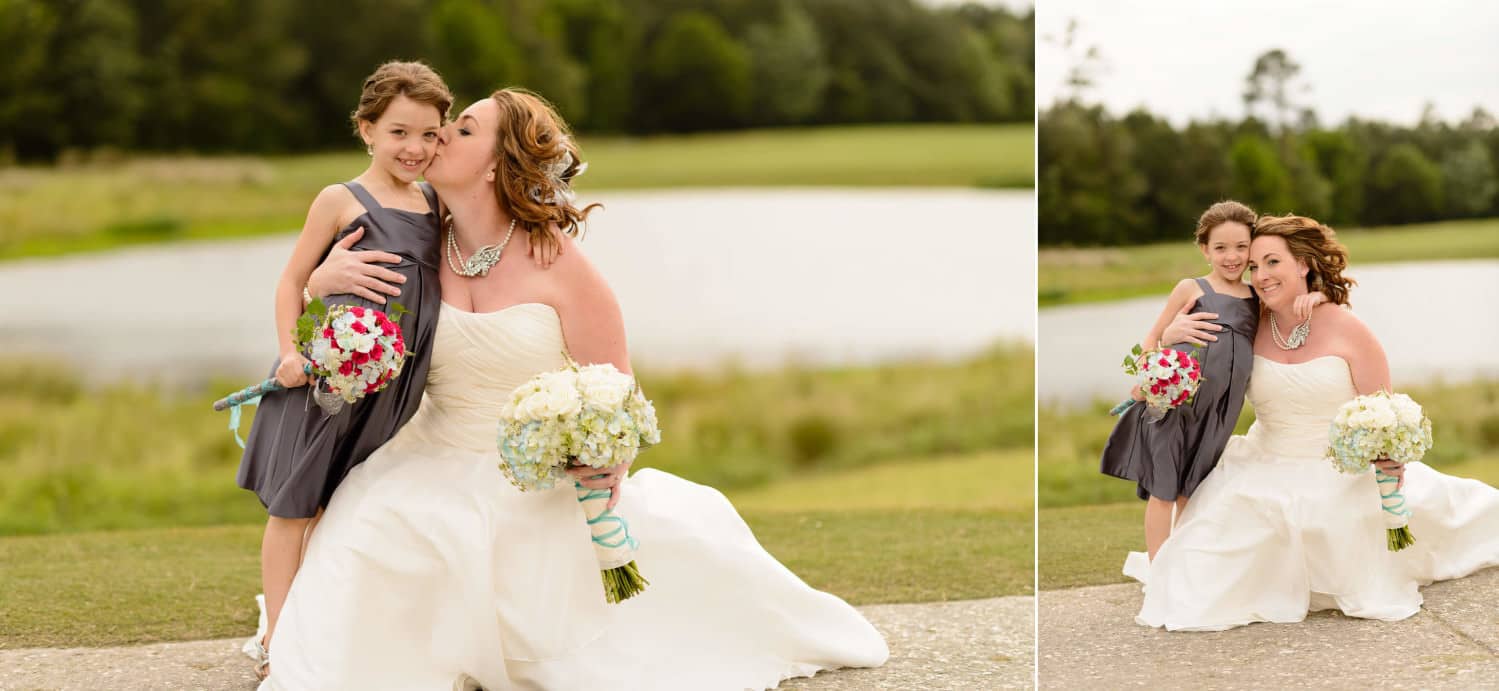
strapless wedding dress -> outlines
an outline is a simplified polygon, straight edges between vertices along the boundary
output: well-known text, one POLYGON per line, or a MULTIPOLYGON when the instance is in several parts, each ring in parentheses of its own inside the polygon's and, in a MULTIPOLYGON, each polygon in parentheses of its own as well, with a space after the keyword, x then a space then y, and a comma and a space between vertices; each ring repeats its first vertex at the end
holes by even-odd
POLYGON ((1347 362, 1332 355, 1297 364, 1280 363, 1257 356, 1247 394, 1258 418, 1246 435, 1231 438, 1215 470, 1202 483, 1152 564, 1143 553, 1130 553, 1123 571, 1145 584, 1145 600, 1137 619, 1140 624, 1174 630, 1221 630, 1256 622, 1299 622, 1311 611, 1335 608, 1350 616, 1395 621, 1416 614, 1423 601, 1417 586, 1466 575, 1499 562, 1499 491, 1481 482, 1441 474, 1422 463, 1407 464, 1403 492, 1413 513, 1409 523, 1416 544, 1400 552, 1388 552, 1379 497, 1372 470, 1360 475, 1339 474, 1325 457, 1330 423, 1340 405, 1357 396, 1347 362))
POLYGON ((425 397, 414 417, 394 438, 348 475, 326 509, 283 610, 272 645, 272 675, 262 689, 449 689, 465 674, 492 691, 504 689, 761 689, 824 669, 882 665, 889 653, 884 639, 856 610, 835 596, 812 589, 763 550, 729 502, 717 491, 656 470, 642 469, 625 481, 619 510, 640 542, 636 563, 651 584, 644 593, 619 605, 606 604, 587 526, 572 488, 522 494, 501 475, 495 437, 499 412, 510 390, 536 374, 563 367, 563 338, 558 315, 546 304, 523 304, 493 313, 470 313, 442 305, 425 397))

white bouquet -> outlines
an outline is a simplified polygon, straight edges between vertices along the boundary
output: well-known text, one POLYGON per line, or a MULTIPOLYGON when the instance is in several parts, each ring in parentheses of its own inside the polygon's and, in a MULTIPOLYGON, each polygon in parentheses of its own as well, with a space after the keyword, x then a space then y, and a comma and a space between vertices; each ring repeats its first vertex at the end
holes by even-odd
MULTIPOLYGON (((502 411, 498 442, 503 473, 522 491, 547 490, 569 479, 565 469, 571 465, 606 469, 633 461, 640 449, 661 441, 654 408, 641 392, 634 378, 607 364, 580 366, 569 359, 567 369, 539 374, 514 390, 502 411)), ((574 483, 578 501, 583 505, 601 570, 607 599, 614 604, 641 592, 648 583, 640 574, 633 559, 637 545, 624 518, 605 508, 611 493, 605 490, 590 490, 574 483)))
MULTIPOLYGON (((1376 460, 1389 459, 1403 464, 1421 460, 1432 445, 1431 424, 1419 405, 1408 396, 1381 391, 1374 394, 1360 396, 1342 405, 1331 423, 1330 442, 1327 457, 1341 473, 1364 473, 1376 460)), ((1375 472, 1387 529, 1387 543, 1390 551, 1398 551, 1415 543, 1408 524, 1411 513, 1398 489, 1399 479, 1385 475, 1376 465, 1375 472)))

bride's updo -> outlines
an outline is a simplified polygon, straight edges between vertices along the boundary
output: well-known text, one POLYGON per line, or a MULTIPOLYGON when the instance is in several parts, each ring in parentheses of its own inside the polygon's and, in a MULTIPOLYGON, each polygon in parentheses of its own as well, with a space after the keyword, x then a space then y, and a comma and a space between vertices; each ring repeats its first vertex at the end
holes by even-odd
POLYGON ((578 209, 570 180, 586 168, 566 124, 551 105, 540 96, 519 88, 507 88, 494 92, 490 97, 500 106, 495 151, 497 161, 495 187, 502 208, 517 220, 517 226, 529 234, 531 242, 546 246, 557 242, 556 236, 545 231, 552 224, 568 235, 576 237, 588 215, 599 203, 578 209))
POLYGON ((1292 255, 1306 264, 1308 271, 1306 278, 1308 292, 1321 291, 1333 304, 1348 305, 1350 288, 1357 282, 1343 274, 1348 262, 1347 248, 1337 240, 1335 230, 1308 217, 1290 215, 1286 216, 1261 216, 1252 228, 1252 237, 1272 235, 1284 238, 1292 255))

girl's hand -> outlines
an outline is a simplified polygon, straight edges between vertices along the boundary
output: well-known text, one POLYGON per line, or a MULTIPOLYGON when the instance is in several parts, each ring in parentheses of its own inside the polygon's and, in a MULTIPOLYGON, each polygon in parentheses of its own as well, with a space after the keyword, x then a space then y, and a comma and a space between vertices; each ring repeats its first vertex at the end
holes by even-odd
POLYGON ((1315 307, 1320 304, 1327 301, 1327 297, 1319 291, 1309 293, 1299 297, 1293 302, 1293 310, 1295 315, 1300 319, 1304 320, 1310 318, 1315 307))
POLYGON ((276 371, 275 378, 280 385, 288 389, 306 385, 308 381, 308 376, 305 371, 305 367, 311 365, 309 361, 298 352, 291 352, 283 355, 276 371))
POLYGON ((607 469, 595 468, 585 465, 572 465, 567 468, 567 472, 577 482, 584 487, 590 489, 611 489, 611 497, 605 509, 613 509, 620 499, 622 488, 620 484, 627 474, 632 463, 625 463, 607 469))
POLYGON ((1131 388, 1130 396, 1133 400, 1141 402, 1146 401, 1140 385, 1136 384, 1131 388))
POLYGON ((550 267, 563 252, 563 241, 564 237, 555 225, 548 225, 547 231, 557 242, 543 243, 534 242, 530 243, 530 254, 533 260, 539 268, 545 269, 550 267))

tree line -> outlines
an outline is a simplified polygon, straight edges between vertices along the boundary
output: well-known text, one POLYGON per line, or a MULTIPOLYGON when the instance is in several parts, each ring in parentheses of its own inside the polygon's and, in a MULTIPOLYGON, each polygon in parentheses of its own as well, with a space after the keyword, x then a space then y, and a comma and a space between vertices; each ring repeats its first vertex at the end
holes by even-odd
POLYGON ((1033 15, 977 5, 935 8, 904 0, 354 0, 336 3, 284 0, 0 0, 0 39, 7 47, 7 64, 0 71, 0 157, 43 161, 68 150, 98 149, 275 152, 343 146, 350 136, 347 120, 365 76, 386 59, 423 59, 441 72, 463 104, 503 86, 522 85, 545 95, 577 129, 594 132, 649 133, 842 123, 1026 121, 1033 116, 1033 15))
POLYGON ((1221 119, 1191 122, 1181 128, 1143 109, 1117 117, 1081 98, 1089 84, 1082 67, 1068 73, 1072 94, 1037 115, 1040 242, 1047 245, 1119 245, 1188 239, 1201 211, 1225 197, 1242 201, 1262 213, 1294 213, 1314 217, 1335 227, 1375 226, 1499 215, 1499 127, 1493 115, 1479 108, 1457 123, 1444 122, 1430 107, 1414 127, 1354 118, 1335 126, 1323 126, 1310 108, 1295 103, 1293 83, 1299 69, 1282 51, 1269 51, 1257 60, 1243 90, 1246 115, 1239 120, 1221 119))

